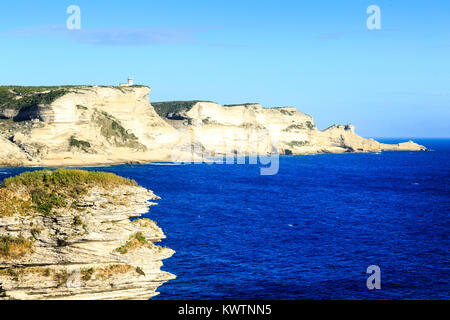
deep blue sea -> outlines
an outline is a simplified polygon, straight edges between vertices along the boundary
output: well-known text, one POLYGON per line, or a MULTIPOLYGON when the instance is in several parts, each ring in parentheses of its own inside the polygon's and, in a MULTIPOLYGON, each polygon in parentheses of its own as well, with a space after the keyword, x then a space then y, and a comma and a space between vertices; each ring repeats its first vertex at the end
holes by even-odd
MULTIPOLYGON (((378 154, 326 154, 307 156, 281 156, 279 174, 272 176, 261 176, 259 165, 236 165, 202 164, 180 165, 167 164, 111 166, 93 169, 109 171, 134 179, 144 186, 151 189, 162 198, 147 215, 162 227, 167 237, 162 244, 175 250, 177 254, 164 262, 163 269, 177 275, 177 279, 164 284, 157 299, 450 299, 450 218, 450 140, 416 139, 431 150, 426 152, 385 152, 378 154), (381 290, 368 290, 366 286, 366 268, 371 265, 378 265, 381 270, 381 290)), ((0 179, 30 169, 20 168, 10 169, 0 168, 0 179)))

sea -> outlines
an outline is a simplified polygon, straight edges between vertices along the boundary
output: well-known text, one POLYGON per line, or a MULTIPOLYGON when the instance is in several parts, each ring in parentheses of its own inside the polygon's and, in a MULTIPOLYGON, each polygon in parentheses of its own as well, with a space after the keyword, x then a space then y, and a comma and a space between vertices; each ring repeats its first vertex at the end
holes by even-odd
MULTIPOLYGON (((178 276, 159 288, 158 300, 189 299, 206 299, 246 300, 259 299, 277 300, 314 299, 450 299, 450 139, 414 139, 430 150, 425 152, 399 152, 328 154, 301 156, 280 156, 278 174, 262 176, 259 164, 189 164, 159 163, 147 165, 121 165, 86 169, 107 171, 133 179, 162 198, 145 216, 157 222, 168 237, 160 244, 176 250, 175 255, 165 261, 162 269, 178 276), (376 281, 372 273, 376 268, 376 281)), ((40 168, 0 168, 0 180, 19 173, 40 168)), ((387 143, 396 143, 404 139, 382 139, 387 143)))

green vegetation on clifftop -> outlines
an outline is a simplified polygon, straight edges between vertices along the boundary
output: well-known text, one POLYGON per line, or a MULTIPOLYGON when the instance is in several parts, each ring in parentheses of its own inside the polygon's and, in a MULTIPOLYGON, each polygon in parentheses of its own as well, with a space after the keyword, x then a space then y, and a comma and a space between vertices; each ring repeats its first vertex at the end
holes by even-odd
POLYGON ((200 102, 212 102, 210 101, 192 100, 194 101, 179 101, 157 102, 153 102, 151 103, 155 110, 161 117, 165 117, 169 114, 174 113, 187 112, 192 109, 192 107, 196 104, 200 102))
POLYGON ((259 103, 243 103, 239 104, 227 104, 222 106, 227 107, 232 107, 243 106, 245 107, 255 105, 259 105, 259 103))
POLYGON ((30 87, 8 86, 0 86, 0 110, 3 110, 7 108, 18 110, 24 108, 36 106, 42 104, 46 105, 50 104, 58 98, 68 93, 70 87, 30 87))
POLYGON ((90 188, 96 186, 107 188, 123 185, 138 186, 135 181, 120 177, 112 173, 79 170, 59 169, 55 171, 44 170, 40 171, 25 172, 18 176, 5 179, 3 183, 0 187, 0 217, 5 216, 11 216, 17 214, 26 215, 35 213, 39 213, 47 215, 52 214, 54 209, 65 207, 71 205, 81 196, 87 193, 90 188))
MULTIPOLYGON (((49 105, 59 98, 70 92, 81 92, 78 90, 91 89, 95 86, 71 85, 64 85, 62 86, 0 86, 0 112, 4 111, 5 109, 20 110, 24 108, 30 108, 39 105, 49 105)), ((97 86, 104 88, 111 88, 119 90, 122 92, 126 92, 130 88, 140 88, 146 86, 135 85, 131 87, 109 86, 97 86)))

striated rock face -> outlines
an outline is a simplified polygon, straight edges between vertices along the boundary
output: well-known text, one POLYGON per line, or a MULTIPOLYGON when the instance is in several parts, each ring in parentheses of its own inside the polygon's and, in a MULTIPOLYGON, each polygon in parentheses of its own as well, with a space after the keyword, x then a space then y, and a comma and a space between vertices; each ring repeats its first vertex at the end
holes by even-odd
MULTIPOLYGON (((258 104, 250 104, 225 107, 215 103, 205 102, 197 102, 191 109, 171 114, 165 117, 166 121, 182 133, 185 138, 198 143, 204 147, 207 153, 212 155, 233 153, 246 154, 266 154, 272 152, 272 145, 276 145, 283 139, 288 140, 295 139, 304 141, 308 140, 306 123, 312 126, 313 121, 311 117, 298 111, 294 108, 264 109, 258 104), (282 132, 288 126, 299 128, 301 131, 291 132, 282 132)), ((154 108, 159 109, 156 103, 154 108)))
POLYGON ((82 86, 67 89, 50 103, 22 107, 13 113, 3 112, 3 118, 10 114, 13 118, 0 121, 0 164, 13 165, 19 162, 24 166, 33 165, 55 166, 74 165, 88 165, 159 161, 170 160, 170 152, 180 138, 178 132, 159 117, 148 101, 149 87, 133 87, 127 88, 82 86), (10 151, 2 151, 6 140, 13 142, 16 150, 20 150, 22 156, 13 158, 10 151))
POLYGON ((194 160, 207 155, 240 154, 244 155, 267 154, 276 151, 282 154, 308 154, 328 152, 376 152, 384 150, 397 151, 417 151, 426 149, 412 142, 396 145, 386 145, 358 136, 351 125, 335 125, 321 132, 315 127, 313 118, 292 107, 274 108, 263 108, 258 104, 223 106, 216 103, 199 101, 181 102, 150 103, 148 97, 151 88, 138 86, 121 88, 115 87, 80 86, 70 87, 40 88, 37 93, 26 87, 23 96, 14 96, 17 92, 11 88, 5 93, 8 99, 4 102, 0 94, 0 165, 42 166, 93 165, 125 163, 139 163, 159 161, 194 160))
POLYGON ((148 219, 129 220, 133 217, 138 217, 147 212, 151 200, 159 199, 150 191, 126 180, 116 180, 115 175, 103 173, 89 173, 76 170, 59 170, 55 172, 42 172, 26 173, 18 180, 10 179, 0 190, 0 197, 2 201, 0 205, 0 299, 148 299, 156 295, 158 287, 176 276, 160 270, 163 260, 173 255, 174 251, 154 244, 165 237, 163 231, 152 221, 148 219))
POLYGON ((398 145, 388 145, 379 143, 372 139, 366 139, 356 135, 353 125, 335 125, 322 131, 317 129, 311 116, 305 114, 292 107, 272 108, 263 108, 258 104, 252 104, 225 106, 210 102, 184 103, 184 109, 181 102, 173 102, 172 107, 167 103, 152 103, 156 110, 167 122, 184 135, 186 142, 197 143, 203 147, 202 153, 211 155, 235 153, 242 154, 264 154, 276 151, 281 154, 305 154, 355 152, 377 152, 385 150, 398 151, 408 150, 413 151, 426 150, 426 148, 412 142, 403 143, 398 145))

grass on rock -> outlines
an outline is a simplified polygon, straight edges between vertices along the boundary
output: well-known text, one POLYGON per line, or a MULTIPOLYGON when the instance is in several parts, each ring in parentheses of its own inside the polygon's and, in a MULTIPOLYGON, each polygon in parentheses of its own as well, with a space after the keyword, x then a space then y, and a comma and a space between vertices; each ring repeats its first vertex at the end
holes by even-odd
POLYGON ((92 187, 97 186, 108 188, 122 185, 137 186, 136 181, 117 176, 114 173, 79 170, 65 169, 59 169, 54 171, 46 170, 26 172, 14 177, 6 178, 0 188, 0 217, 5 216, 11 216, 15 214, 27 215, 36 212, 48 215, 52 213, 54 209, 65 207, 77 200, 88 191, 92 187))
POLYGON ((119 253, 124 254, 128 253, 128 252, 141 247, 148 244, 148 242, 141 232, 136 233, 130 237, 129 241, 124 245, 116 249, 119 253))
POLYGON ((192 109, 192 107, 196 104, 200 102, 212 102, 210 101, 192 100, 194 101, 179 101, 157 102, 152 102, 152 105, 157 113, 162 117, 166 117, 168 114, 184 112, 187 112, 192 109))
POLYGON ((8 236, 0 236, 0 257, 11 258, 13 259, 22 257, 28 253, 32 251, 32 242, 21 237, 16 238, 8 236))
POLYGON ((69 141, 69 145, 71 148, 73 147, 81 149, 86 152, 88 152, 88 149, 91 148, 91 144, 89 142, 81 140, 76 139, 75 136, 71 136, 70 140, 69 141))

